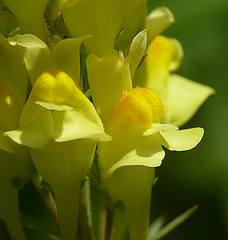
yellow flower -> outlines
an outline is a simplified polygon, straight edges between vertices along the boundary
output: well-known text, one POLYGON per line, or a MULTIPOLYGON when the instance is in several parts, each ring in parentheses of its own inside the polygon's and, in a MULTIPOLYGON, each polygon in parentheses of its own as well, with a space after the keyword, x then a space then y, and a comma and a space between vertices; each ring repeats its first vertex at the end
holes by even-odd
POLYGON ((63 239, 71 240, 76 239, 78 210, 79 206, 79 195, 81 184, 92 164, 95 148, 98 141, 104 141, 112 139, 104 132, 102 123, 97 114, 93 105, 81 91, 77 87, 74 81, 64 71, 60 71, 45 72, 38 78, 34 85, 27 102, 22 112, 19 129, 6 132, 4 134, 19 144, 30 147, 30 151, 35 165, 39 173, 51 186, 55 195, 60 223, 61 230, 63 239))
POLYGON ((165 154, 162 146, 171 150, 182 151, 191 149, 197 145, 202 138, 204 130, 201 128, 196 128, 184 130, 178 130, 178 127, 171 124, 160 124, 164 110, 162 101, 154 91, 148 88, 135 88, 120 99, 113 111, 105 126, 106 132, 114 139, 110 142, 104 142, 99 144, 99 160, 103 182, 114 202, 122 201, 126 210, 122 212, 117 209, 115 214, 113 232, 113 239, 120 239, 126 227, 128 227, 131 239, 147 239, 147 233, 149 221, 150 195, 152 185, 154 177, 154 167, 160 166, 165 154))
POLYGON ((215 92, 211 87, 189 80, 181 76, 170 73, 175 70, 180 66, 183 56, 183 51, 179 42, 175 39, 170 39, 159 34, 150 44, 147 48, 146 53, 146 57, 140 66, 136 71, 134 76, 133 85, 151 88, 158 93, 164 103, 165 109, 164 116, 161 122, 164 123, 171 123, 175 125, 180 126, 187 122, 192 117, 207 98, 215 92))
POLYGON ((162 160, 165 154, 162 145, 171 150, 181 151, 188 150, 196 146, 203 136, 203 128, 196 128, 184 130, 178 130, 178 127, 171 124, 160 124, 163 114, 163 105, 161 100, 157 94, 152 90, 148 88, 136 88, 128 93, 118 102, 105 126, 106 132, 113 137, 113 141, 100 144, 99 150, 102 172, 105 177, 111 176, 118 168, 125 166, 137 165, 151 167, 155 167, 160 166, 162 160))
MULTIPOLYGON (((135 37, 129 51, 129 55, 125 58, 121 53, 112 53, 101 58, 91 55, 87 58, 88 76, 95 105, 101 117, 105 123, 105 130, 113 139, 112 141, 99 143, 98 151, 99 155, 99 164, 103 183, 114 202, 122 201, 124 206, 124 210, 116 208, 112 232, 112 239, 116 240, 121 238, 128 227, 131 240, 147 239, 147 235, 149 220, 150 198, 154 175, 154 167, 160 166, 165 155, 162 145, 170 150, 183 151, 191 149, 199 143, 205 131, 201 128, 196 128, 181 130, 171 122, 167 122, 167 116, 166 112, 170 110, 166 100, 163 104, 165 88, 161 99, 155 91, 148 87, 146 88, 138 87, 132 88, 131 82, 131 78, 138 74, 141 67, 140 62, 146 47, 146 32, 142 31, 135 37)), ((158 82, 167 77, 169 73, 167 69, 170 65, 174 68, 178 65, 178 61, 170 63, 171 59, 178 59, 173 50, 167 52, 169 45, 167 44, 163 53, 158 56, 153 56, 154 65, 147 69, 152 71, 158 82)), ((159 54, 159 49, 155 46, 155 54, 159 54)), ((142 75, 141 76, 140 80, 144 81, 142 75)))

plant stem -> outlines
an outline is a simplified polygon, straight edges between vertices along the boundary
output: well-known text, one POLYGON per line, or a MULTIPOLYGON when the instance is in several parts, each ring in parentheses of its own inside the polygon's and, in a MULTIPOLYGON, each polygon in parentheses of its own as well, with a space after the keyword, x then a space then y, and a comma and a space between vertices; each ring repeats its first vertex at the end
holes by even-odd
POLYGON ((59 230, 60 228, 60 227, 58 215, 57 210, 56 203, 54 199, 53 195, 46 187, 40 186, 41 177, 39 176, 37 176, 32 179, 33 183, 43 200, 51 215, 55 223, 59 230))
POLYGON ((94 234, 92 230, 92 226, 91 211, 90 206, 91 208, 90 193, 90 182, 88 181, 86 181, 83 186, 81 190, 80 196, 80 200, 79 219, 79 226, 81 231, 82 239, 87 240, 95 240, 95 238, 94 234))
POLYGON ((99 215, 99 240, 107 240, 106 237, 106 231, 107 215, 107 204, 106 200, 104 196, 101 196, 100 198, 99 215))
POLYGON ((42 197, 53 219, 54 219, 55 223, 60 230, 59 218, 58 217, 56 204, 53 196, 51 192, 45 187, 40 187, 40 189, 39 190, 42 197))

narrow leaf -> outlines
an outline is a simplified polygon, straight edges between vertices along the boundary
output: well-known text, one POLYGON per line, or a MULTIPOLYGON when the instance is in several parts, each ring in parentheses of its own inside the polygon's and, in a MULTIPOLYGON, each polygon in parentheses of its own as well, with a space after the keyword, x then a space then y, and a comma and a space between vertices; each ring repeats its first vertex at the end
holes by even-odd
POLYGON ((198 205, 195 206, 189 209, 182 214, 177 217, 165 226, 160 230, 153 236, 149 236, 148 240, 156 240, 160 239, 166 235, 177 227, 186 220, 198 209, 198 205))

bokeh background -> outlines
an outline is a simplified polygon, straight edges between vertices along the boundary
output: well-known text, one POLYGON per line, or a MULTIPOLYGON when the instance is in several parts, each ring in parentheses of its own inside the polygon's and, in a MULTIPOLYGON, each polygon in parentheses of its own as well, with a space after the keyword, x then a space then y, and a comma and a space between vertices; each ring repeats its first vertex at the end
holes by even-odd
POLYGON ((157 169, 157 173, 158 181, 153 189, 153 194, 151 214, 153 219, 161 215, 166 214, 167 220, 171 220, 192 206, 198 204, 199 208, 193 216, 171 233, 164 238, 166 240, 176 240, 181 239, 188 240, 192 239, 223 240, 228 239, 228 0, 193 0, 189 1, 177 0, 152 0, 148 2, 149 10, 161 6, 166 6, 173 12, 176 22, 165 31, 163 35, 176 38, 182 43, 184 51, 184 59, 182 65, 177 73, 188 78, 213 87, 216 91, 216 95, 211 96, 201 108, 190 122, 182 128, 201 126, 205 129, 205 135, 201 143, 193 150, 186 152, 168 152, 162 166, 157 169))

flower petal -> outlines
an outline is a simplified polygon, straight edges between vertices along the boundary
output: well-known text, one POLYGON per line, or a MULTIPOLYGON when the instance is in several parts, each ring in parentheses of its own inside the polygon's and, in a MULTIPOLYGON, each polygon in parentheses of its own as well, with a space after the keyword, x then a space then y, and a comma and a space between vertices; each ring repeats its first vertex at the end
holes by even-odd
MULTIPOLYGON (((151 43, 148 47, 146 53, 148 54, 147 56, 135 73, 134 78, 134 86, 138 86, 147 87, 152 89, 159 94, 162 99, 163 100, 166 89, 166 84, 168 76, 170 72, 170 65, 173 61, 173 57, 177 55, 174 53, 175 49, 171 41, 166 37, 158 35, 151 43)), ((176 62, 176 56, 175 59, 176 62)))
POLYGON ((76 0, 70 1, 69 0, 62 3, 62 12, 65 23, 70 32, 73 37, 81 37, 87 35, 92 35, 92 37, 85 40, 85 44, 87 49, 87 54, 93 53, 100 57, 105 56, 103 55, 108 54, 114 50, 115 40, 121 28, 120 7, 120 0, 113 1, 107 0, 92 0, 88 1, 80 0, 74 1, 76 0))
POLYGON ((99 148, 99 158, 101 162, 101 167, 104 171, 103 176, 105 177, 109 177, 118 169, 125 166, 139 166, 156 167, 160 166, 163 159, 165 155, 165 153, 161 146, 160 142, 157 140, 156 136, 142 136, 141 134, 137 135, 134 131, 126 135, 119 133, 120 136, 115 138, 110 142, 106 142, 100 143, 99 148))
POLYGON ((169 150, 182 151, 189 150, 193 148, 200 142, 202 138, 204 133, 204 129, 200 128, 193 128, 191 129, 182 130, 174 131, 170 131, 164 132, 166 131, 160 131, 158 137, 162 145, 169 149, 169 150))
POLYGON ((122 55, 115 52, 113 54, 107 55, 102 58, 99 58, 94 55, 90 55, 87 59, 88 79, 90 86, 93 98, 94 103, 99 115, 104 122, 106 121, 115 105, 121 99, 123 95, 124 91, 129 91, 132 89, 132 85, 129 65, 128 61, 125 61, 122 55))
MULTIPOLYGON (((122 167, 129 166, 141 166, 152 167, 156 167, 160 166, 165 156, 165 153, 160 144, 155 137, 143 137, 138 139, 138 142, 133 143, 128 141, 128 144, 132 144, 131 148, 132 148, 129 152, 125 152, 127 150, 126 149, 120 150, 120 146, 117 148, 120 153, 115 155, 119 155, 119 161, 110 168, 104 176, 105 177, 109 177, 118 169, 122 167), (123 154, 123 151, 126 153, 123 154)), ((110 159, 110 161, 113 161, 113 156, 110 155, 109 158, 106 155, 106 159, 110 159)), ((111 148, 110 151, 111 153, 111 148)))
POLYGON ((145 18, 147 13, 146 10, 146 0, 124 0, 126 1, 118 0, 92 0, 88 1, 80 0, 61 0, 61 6, 64 20, 68 29, 73 37, 79 37, 87 35, 92 35, 92 37, 86 40, 85 43, 88 55, 92 53, 99 57, 102 57, 113 52, 115 44, 117 50, 122 50, 129 46, 133 38, 139 31, 143 29, 145 18))
POLYGON ((4 131, 1 129, 0 130, 0 150, 6 151, 6 152, 14 154, 16 153, 15 148, 14 150, 13 145, 8 142, 5 136, 3 136, 4 131))
POLYGON ((214 89, 208 86, 189 80, 183 77, 178 75, 173 74, 169 76, 167 84, 167 94, 164 103, 166 107, 165 113, 161 122, 166 123, 168 122, 178 126, 180 126, 189 121, 192 116, 196 113, 199 108, 209 96, 215 93, 214 89))
POLYGON ((10 11, 6 11, 4 10, 4 6, 0 1, 0 31, 4 36, 8 36, 14 29, 18 27, 18 25, 16 19, 10 11))
POLYGON ((150 12, 151 13, 147 16, 146 23, 146 27, 148 31, 148 44, 150 44, 150 43, 154 37, 162 32, 175 21, 172 12, 166 7, 159 7, 150 12))
POLYGON ((22 35, 16 36, 17 37, 11 39, 10 43, 17 46, 21 54, 24 59, 27 70, 29 75, 30 81, 34 84, 38 77, 45 71, 49 70, 51 67, 51 56, 50 51, 46 44, 45 43, 35 36, 30 34, 24 34, 26 35, 22 35))
POLYGON ((46 41, 45 27, 44 22, 44 15, 48 1, 49 0, 2 0, 2 1, 10 10, 13 13, 17 20, 19 25, 22 30, 23 33, 30 33, 35 35, 44 41, 46 41))
POLYGON ((67 73, 74 81, 76 83, 77 87, 79 87, 80 75, 80 48, 81 44, 84 39, 88 38, 88 36, 83 36, 85 37, 77 38, 73 38, 65 39, 61 41, 57 44, 53 50, 54 57, 56 69, 60 69, 67 73))
POLYGON ((22 121, 22 127, 16 130, 9 131, 4 133, 5 136, 7 136, 17 143, 28 147, 35 148, 39 148, 45 146, 51 138, 53 126, 52 128, 52 119, 51 112, 37 105, 37 107, 29 110, 28 112, 27 109, 22 112, 22 117, 25 118, 29 118, 28 113, 29 115, 31 114, 38 115, 38 118, 37 118, 25 125, 24 126, 22 121))
POLYGON ((94 140, 107 141, 111 140, 111 137, 105 134, 102 123, 97 114, 92 104, 93 103, 87 102, 81 103, 78 108, 73 110, 59 111, 55 111, 53 114, 54 131, 52 136, 56 142, 61 142, 68 141, 76 139, 89 138, 94 140))
POLYGON ((171 124, 161 124, 156 123, 152 124, 151 128, 147 129, 143 134, 143 136, 148 136, 153 134, 156 133, 161 130, 164 131, 173 131, 178 130, 178 127, 171 124))
POLYGON ((0 58, 1 85, 0 88, 2 92, 6 88, 10 94, 10 97, 13 97, 13 99, 21 110, 24 104, 27 92, 27 75, 23 60, 17 48, 13 46, 10 45, 8 41, 4 37, 4 36, 0 34, 0 53, 1 51, 0 58))
POLYGON ((115 49, 117 50, 124 51, 124 49, 128 49, 131 42, 138 32, 144 29, 145 29, 145 21, 147 14, 147 0, 125 0, 121 2, 119 13, 119 16, 121 12, 121 16, 122 23, 121 27, 121 31, 117 37, 115 45, 115 49))
POLYGON ((178 40, 173 38, 169 38, 169 42, 170 41, 172 45, 174 50, 173 52, 172 61, 170 63, 169 67, 170 71, 174 71, 178 69, 182 62, 184 54, 183 49, 181 44, 178 40))
POLYGON ((129 231, 130 239, 135 240, 143 240, 147 239, 147 234, 149 222, 151 198, 151 190, 154 179, 154 168, 151 168, 139 166, 131 166, 118 169, 110 178, 104 178, 104 183, 113 201, 116 203, 121 201, 124 209, 121 211, 117 206, 114 211, 113 228, 111 239, 116 240, 122 239, 127 227, 129 231))
POLYGON ((69 106, 61 104, 52 103, 39 101, 35 101, 36 104, 42 106, 42 107, 47 109, 50 110, 62 111, 67 110, 73 110, 73 108, 69 106))
POLYGON ((58 215, 61 226, 60 225, 62 239, 76 239, 77 233, 77 227, 79 204, 80 189, 88 171, 92 164, 96 146, 96 142, 92 141, 88 139, 71 141, 70 142, 58 143, 51 139, 46 146, 40 149, 29 149, 35 165, 40 174, 51 187, 54 193, 58 211, 58 215))

